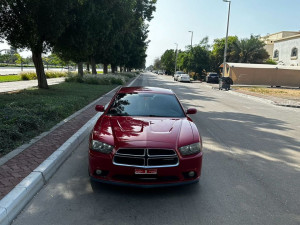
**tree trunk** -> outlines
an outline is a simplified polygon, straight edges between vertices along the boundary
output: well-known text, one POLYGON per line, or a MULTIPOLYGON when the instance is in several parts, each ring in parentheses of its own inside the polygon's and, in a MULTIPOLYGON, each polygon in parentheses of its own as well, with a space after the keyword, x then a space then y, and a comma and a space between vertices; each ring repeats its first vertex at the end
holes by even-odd
POLYGON ((94 57, 91 57, 91 62, 92 70, 92 74, 97 74, 96 66, 95 59, 94 57))
POLYGON ((89 64, 90 66, 89 62, 86 63, 88 73, 90 70, 89 64))
POLYGON ((32 58, 35 66, 38 82, 38 86, 39 88, 48 89, 49 87, 47 83, 46 75, 45 74, 44 67, 42 59, 42 53, 40 52, 36 52, 32 51, 32 58))
POLYGON ((103 73, 106 74, 108 73, 108 64, 103 64, 103 73))
POLYGON ((116 71, 116 66, 115 65, 111 65, 112 73, 115 73, 116 71))
POLYGON ((79 63, 78 64, 78 76, 81 78, 83 78, 83 63, 81 62, 79 63))

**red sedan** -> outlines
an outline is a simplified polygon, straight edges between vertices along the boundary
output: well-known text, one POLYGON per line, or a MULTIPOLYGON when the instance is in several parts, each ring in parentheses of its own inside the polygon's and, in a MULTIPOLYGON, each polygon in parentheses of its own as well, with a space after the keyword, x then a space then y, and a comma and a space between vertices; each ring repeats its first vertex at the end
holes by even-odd
POLYGON ((96 110, 103 113, 96 123, 90 135, 89 154, 89 172, 91 179, 106 183, 147 187, 165 186, 192 183, 198 181, 201 174, 202 160, 202 141, 196 126, 187 114, 194 114, 198 111, 193 108, 188 109, 185 111, 174 93, 168 89, 149 87, 122 87, 115 95, 107 107, 97 105, 96 110))

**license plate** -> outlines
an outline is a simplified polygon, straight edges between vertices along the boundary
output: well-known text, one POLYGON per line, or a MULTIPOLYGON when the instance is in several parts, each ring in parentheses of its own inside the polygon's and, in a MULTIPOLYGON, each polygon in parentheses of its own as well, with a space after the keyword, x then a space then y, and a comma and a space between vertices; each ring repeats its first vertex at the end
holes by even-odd
POLYGON ((135 174, 157 174, 157 169, 135 169, 135 174))

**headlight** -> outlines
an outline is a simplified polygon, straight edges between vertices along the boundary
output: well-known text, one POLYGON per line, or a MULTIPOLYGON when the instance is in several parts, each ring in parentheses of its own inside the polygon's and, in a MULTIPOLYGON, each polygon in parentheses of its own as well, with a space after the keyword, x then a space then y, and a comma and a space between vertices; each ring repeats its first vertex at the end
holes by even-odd
POLYGON ((90 148, 95 151, 102 152, 100 153, 108 154, 112 152, 113 148, 114 147, 110 145, 99 141, 93 140, 92 139, 90 148))
POLYGON ((202 151, 202 147, 200 143, 198 142, 199 143, 195 143, 190 145, 184 146, 179 148, 181 154, 184 155, 190 155, 198 153, 202 151))

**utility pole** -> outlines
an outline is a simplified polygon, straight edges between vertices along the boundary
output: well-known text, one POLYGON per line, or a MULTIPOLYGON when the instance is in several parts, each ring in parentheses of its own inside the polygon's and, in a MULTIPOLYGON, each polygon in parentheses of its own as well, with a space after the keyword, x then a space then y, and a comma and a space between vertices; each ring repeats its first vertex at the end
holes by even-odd
POLYGON ((225 42, 225 48, 224 53, 223 68, 222 76, 223 78, 225 74, 226 64, 227 48, 228 42, 228 35, 229 25, 230 11, 231 1, 227 0, 223 0, 223 2, 228 2, 229 4, 228 14, 227 25, 226 37, 225 42))
MULTIPOLYGON (((189 60, 190 68, 191 66, 191 62, 192 52, 193 44, 192 46, 193 38, 193 31, 187 31, 191 33, 191 47, 189 60)), ((189 72, 190 74, 190 71, 189 72)))

